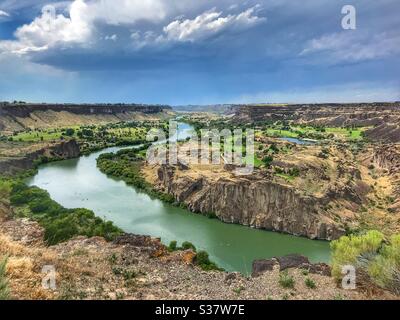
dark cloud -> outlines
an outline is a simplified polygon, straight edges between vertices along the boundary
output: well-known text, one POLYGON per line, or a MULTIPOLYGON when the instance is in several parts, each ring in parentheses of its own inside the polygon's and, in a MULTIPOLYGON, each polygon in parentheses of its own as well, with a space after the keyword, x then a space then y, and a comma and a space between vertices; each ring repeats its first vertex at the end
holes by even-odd
MULTIPOLYGON (((63 21, 72 35, 62 42, 50 37, 48 48, 44 49, 28 42, 34 49, 21 57, 25 62, 48 66, 67 72, 72 72, 80 75, 76 80, 89 89, 105 83, 111 88, 117 88, 122 100, 135 98, 131 91, 142 100, 162 102, 164 96, 170 103, 180 93, 179 103, 200 101, 204 95, 219 100, 230 100, 236 97, 256 95, 263 92, 287 92, 292 86, 307 89, 318 87, 336 88, 349 86, 353 83, 367 83, 366 87, 371 88, 371 83, 377 83, 383 87, 390 84, 394 89, 398 88, 400 25, 398 15, 400 4, 397 0, 352 0, 357 12, 357 30, 345 30, 341 29, 341 9, 348 1, 315 0, 295 1, 284 0, 236 1, 223 0, 187 1, 163 1, 165 14, 153 18, 150 10, 147 17, 132 15, 132 23, 127 23, 129 15, 119 22, 114 18, 108 21, 102 18, 100 9, 78 19, 64 13, 67 22, 63 21), (251 19, 242 20, 239 28, 235 21, 240 14, 254 7, 253 17, 263 19, 263 23, 250 24, 251 19), (220 15, 200 23, 210 23, 204 28, 197 28, 195 18, 214 9, 220 15), (176 31, 180 36, 169 37, 164 28, 175 20, 179 21, 176 31), (89 20, 90 33, 81 34, 74 28, 89 20), (186 85, 185 93, 178 92, 180 87, 186 85), (130 91, 130 86, 142 89, 130 91)), ((8 0, 0 4, 1 8, 31 19, 22 23, 16 18, 7 24, 7 31, 0 32, 1 39, 10 39, 11 30, 23 24, 27 24, 40 14, 41 1, 32 8, 19 2, 8 0)), ((15 44, 3 43, 3 51, 20 44, 24 40, 17 39, 15 44)), ((77 95, 86 95, 77 89, 77 95)), ((67 3, 61 3, 60 8, 65 7, 67 3)), ((86 98, 94 100, 90 94, 86 98)))

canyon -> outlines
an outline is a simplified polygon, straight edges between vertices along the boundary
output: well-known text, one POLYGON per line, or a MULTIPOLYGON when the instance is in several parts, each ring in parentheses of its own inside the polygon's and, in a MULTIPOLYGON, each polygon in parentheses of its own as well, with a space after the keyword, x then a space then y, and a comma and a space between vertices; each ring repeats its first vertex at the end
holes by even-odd
MULTIPOLYGON (((395 104, 358 105, 276 106, 236 106, 228 117, 218 115, 211 119, 221 119, 230 125, 254 124, 256 128, 269 121, 322 126, 368 126, 364 140, 335 139, 303 145, 269 135, 264 130, 256 135, 256 156, 262 160, 273 149, 271 161, 255 168, 250 176, 237 176, 232 165, 194 165, 179 161, 177 165, 150 165, 142 159, 140 173, 147 183, 160 193, 172 196, 176 205, 198 214, 217 219, 225 223, 220 225, 235 224, 312 239, 335 240, 345 235, 376 228, 389 236, 399 231, 400 221, 400 150, 396 144, 399 109, 395 104)), ((234 273, 207 273, 198 269, 193 262, 193 254, 187 251, 170 253, 159 239, 127 234, 111 243, 99 238, 77 238, 50 248, 43 247, 40 240, 29 240, 30 229, 35 238, 44 235, 33 222, 9 216, 13 209, 7 201, 0 201, 0 215, 8 217, 0 225, 0 240, 11 248, 15 245, 27 246, 24 252, 28 255, 30 245, 39 245, 39 251, 52 255, 54 262, 58 254, 65 254, 71 262, 82 263, 83 259, 102 261, 98 267, 90 266, 79 271, 79 283, 70 291, 69 272, 67 265, 63 265, 63 291, 48 298, 84 295, 89 298, 107 297, 117 299, 116 292, 125 298, 161 298, 198 297, 235 298, 243 290, 242 298, 259 298, 259 279, 278 282, 280 262, 286 259, 264 253, 253 264, 253 274, 251 278, 234 273), (118 274, 112 274, 115 267, 137 274, 136 287, 140 289, 133 292, 118 274), (91 292, 91 288, 99 286, 99 277, 108 279, 106 291, 100 294, 91 292), (107 261, 114 255, 120 257, 111 270, 107 261), (213 281, 219 284, 205 294, 203 292, 213 281), (179 274, 191 274, 192 280, 183 279, 179 274), (86 252, 82 258, 76 253, 79 249, 86 252), (154 253, 159 250, 162 254, 154 259, 154 253), (186 292, 184 288, 189 285, 192 291, 186 292)), ((146 226, 144 221, 153 219, 152 229, 137 233, 158 237, 166 218, 171 225, 189 216, 189 212, 176 214, 177 209, 167 208, 137 191, 131 189, 121 198, 123 186, 114 181, 110 189, 114 190, 118 204, 114 203, 117 214, 113 215, 109 206, 103 212, 98 205, 108 192, 98 189, 111 182, 91 167, 103 150, 89 156, 74 160, 60 162, 60 166, 42 166, 39 171, 45 174, 31 180, 30 185, 36 184, 50 192, 64 206, 89 208, 123 227, 132 228, 134 234, 136 226, 146 226), (126 221, 126 212, 136 212, 130 218, 131 226, 126 221), (92 181, 97 187, 92 189, 81 181, 92 181), (137 216, 136 211, 146 211, 149 205, 153 210, 137 216), (76 191, 65 196, 65 188, 76 191), (49 182, 49 173, 57 177, 49 182), (134 194, 135 204, 128 204, 134 194), (72 178, 73 171, 79 175, 72 178), (99 197, 89 198, 96 193, 99 197)), ((2 105, 0 124, 3 133, 9 136, 16 131, 81 124, 86 125, 152 119, 162 120, 172 116, 174 112, 168 106, 120 105, 61 105, 20 105, 6 106, 2 105)), ((0 172, 10 175, 36 168, 38 164, 52 160, 76 159, 80 156, 85 137, 80 140, 64 136, 57 140, 31 142, 4 140, 0 142, 0 172)), ((313 277, 321 288, 315 295, 330 298, 339 292, 329 274, 329 266, 319 264, 310 266, 310 270, 323 270, 313 277), (328 285, 329 291, 321 290, 328 285)), ((198 222, 192 228, 198 228, 218 245, 222 243, 208 222, 203 224, 198 222)), ((276 299, 285 293, 269 283, 264 289, 276 299)), ((291 272, 299 282, 304 281, 301 269, 294 268, 291 272)), ((210 247, 212 259, 219 257, 219 251, 228 249, 210 247)), ((130 160, 122 154, 109 159, 116 162, 130 160)), ((40 264, 42 259, 37 255, 28 257, 36 264, 40 264)), ((190 239, 191 229, 179 241, 190 239)), ((366 298, 357 292, 348 298, 366 298)), ((303 248, 289 244, 293 250, 300 252, 303 248)), ((269 239, 257 243, 273 246, 269 239)), ((124 162, 126 170, 134 163, 124 162)), ((121 150, 111 145, 110 152, 121 150)), ((312 298, 313 294, 305 292, 306 298, 312 298)), ((299 238, 297 242, 314 241, 299 238)), ((172 227, 165 233, 171 236, 172 227)), ((180 142, 180 147, 185 147, 186 142, 180 142)), ((239 270, 237 265, 229 270, 239 270)), ((26 292, 20 297, 28 297, 26 292)))
POLYGON ((327 214, 323 212, 323 206, 327 204, 327 199, 319 199, 315 197, 302 195, 293 188, 270 181, 257 174, 250 177, 237 177, 221 178, 213 172, 214 178, 203 171, 200 176, 186 175, 177 167, 164 165, 157 169, 156 185, 158 189, 174 196, 178 202, 185 203, 190 211, 204 214, 215 213, 216 217, 226 223, 233 223, 268 230, 288 233, 313 239, 320 239, 329 240, 336 239, 345 234, 345 230, 327 214))
POLYGON ((173 114, 171 107, 164 105, 123 104, 30 104, 20 103, 16 104, 6 103, 0 103, 0 132, 11 134, 12 132, 21 131, 28 129, 51 128, 64 127, 76 125, 95 125, 108 123, 138 120, 143 120, 164 119, 173 114))
POLYGON ((76 140, 71 139, 67 141, 49 142, 41 142, 33 144, 22 144, 20 143, 16 144, 16 148, 10 148, 10 143, 0 142, 0 173, 11 175, 27 170, 35 169, 37 162, 46 159, 54 161, 80 157, 80 147, 76 140))
POLYGON ((235 123, 253 123, 283 121, 289 121, 299 124, 308 124, 324 126, 343 127, 375 127, 366 132, 366 136, 373 141, 396 143, 400 142, 400 102, 384 102, 386 103, 319 104, 267 105, 234 105, 226 112, 232 115, 232 121, 235 123))

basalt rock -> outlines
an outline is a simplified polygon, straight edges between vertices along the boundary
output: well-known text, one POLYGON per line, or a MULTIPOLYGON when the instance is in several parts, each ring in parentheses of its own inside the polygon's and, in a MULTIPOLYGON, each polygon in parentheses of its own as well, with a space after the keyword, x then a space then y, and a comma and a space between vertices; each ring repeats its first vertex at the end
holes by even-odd
POLYGON ((278 264, 277 260, 273 258, 274 259, 269 259, 257 260, 253 261, 252 266, 252 277, 256 277, 267 271, 272 271, 277 264, 278 264))
POLYGON ((35 161, 43 157, 50 159, 67 159, 76 158, 80 156, 80 149, 78 144, 75 139, 69 141, 65 141, 43 147, 40 149, 27 154, 25 156, 21 157, 0 158, 0 172, 5 173, 11 174, 25 170, 29 170, 35 168, 35 161))
POLYGON ((174 196, 177 201, 186 204, 190 211, 203 214, 213 213, 223 222, 243 225, 263 229, 282 232, 314 239, 324 239, 329 240, 338 238, 344 234, 344 230, 339 226, 324 212, 323 207, 329 199, 321 199, 300 194, 294 188, 274 182, 264 178, 258 179, 254 176, 236 178, 235 181, 222 178, 214 181, 207 177, 194 178, 188 175, 178 176, 175 167, 164 165, 158 169, 158 178, 157 187, 162 191, 174 196))
POLYGON ((292 254, 290 255, 289 255, 277 258, 280 267, 280 271, 281 271, 292 268, 297 268, 303 265, 311 264, 308 258, 304 256, 296 254, 292 254))
POLYGON ((296 254, 292 254, 287 256, 279 257, 275 257, 270 259, 256 260, 253 262, 252 269, 252 277, 257 277, 267 271, 271 271, 277 266, 279 266, 279 270, 282 271, 293 268, 301 269, 306 270, 311 273, 326 276, 331 276, 331 270, 330 266, 324 263, 318 263, 314 264, 310 262, 308 258, 304 256, 296 254))

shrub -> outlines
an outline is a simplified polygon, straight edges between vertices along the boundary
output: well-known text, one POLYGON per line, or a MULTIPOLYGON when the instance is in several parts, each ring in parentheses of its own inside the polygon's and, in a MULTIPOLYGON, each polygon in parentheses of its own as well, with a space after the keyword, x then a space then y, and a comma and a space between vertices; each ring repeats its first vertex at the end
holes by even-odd
POLYGON ((390 238, 390 241, 385 241, 383 234, 377 231, 369 231, 368 233, 356 236, 344 237, 331 243, 332 253, 332 275, 339 280, 342 278, 341 270, 344 265, 352 265, 358 270, 368 275, 371 281, 380 287, 388 289, 397 294, 400 294, 400 235, 395 235, 390 238))
POLYGON ((305 284, 308 288, 313 289, 317 288, 316 287, 316 285, 314 281, 310 278, 306 278, 305 280, 305 284))
POLYGON ((187 241, 186 241, 182 243, 182 249, 184 250, 188 250, 190 249, 194 251, 195 253, 196 251, 196 247, 191 243, 187 241))
POLYGON ((284 288, 294 288, 294 286, 295 282, 293 277, 289 275, 287 271, 283 271, 285 272, 281 272, 279 276, 279 284, 284 288))
POLYGON ((341 237, 340 239, 331 242, 332 256, 332 274, 336 279, 341 279, 342 275, 342 267, 346 265, 353 265, 357 267, 359 259, 362 255, 364 256, 368 255, 375 254, 380 247, 384 238, 383 234, 377 231, 370 231, 364 235, 354 235, 341 237))
POLYGON ((273 157, 271 156, 267 156, 262 159, 264 160, 262 160, 266 167, 269 167, 273 161, 273 157))
POLYGON ((12 189, 11 183, 8 181, 0 179, 0 199, 4 199, 8 198, 9 195, 12 189))
POLYGON ((373 278, 376 284, 382 287, 387 288, 397 294, 400 294, 400 235, 393 235, 390 240, 390 244, 384 244, 378 255, 368 266, 368 271, 369 275, 373 278))
POLYGON ((45 191, 36 187, 29 187, 21 182, 15 182, 12 188, 10 199, 12 206, 23 206, 27 208, 27 217, 37 221, 45 229, 45 233, 44 237, 47 244, 52 245, 68 240, 75 236, 80 235, 89 237, 100 236, 110 241, 122 233, 122 230, 114 226, 112 222, 104 221, 100 218, 96 217, 92 211, 85 209, 66 209, 50 198, 50 195, 45 191))
POLYGON ((302 272, 302 273, 304 276, 308 276, 309 275, 309 271, 307 269, 303 269, 302 272))
POLYGON ((171 241, 168 247, 168 249, 171 253, 172 252, 177 250, 177 241, 171 241))
POLYGON ((8 281, 6 277, 6 267, 8 258, 6 257, 1 261, 0 262, 0 300, 8 300, 9 298, 9 294, 8 281))
POLYGON ((218 267, 215 263, 211 262, 209 258, 209 254, 205 251, 201 251, 199 252, 198 252, 195 259, 195 263, 201 267, 201 269, 205 270, 206 271, 217 270, 221 271, 222 269, 218 267))

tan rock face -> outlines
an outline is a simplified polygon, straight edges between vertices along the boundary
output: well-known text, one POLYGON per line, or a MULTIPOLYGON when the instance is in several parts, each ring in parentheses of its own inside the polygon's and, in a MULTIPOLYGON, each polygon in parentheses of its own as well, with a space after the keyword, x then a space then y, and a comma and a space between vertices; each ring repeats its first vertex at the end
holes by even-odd
POLYGON ((314 197, 304 196, 296 192, 293 188, 263 179, 261 180, 255 179, 239 178, 234 181, 223 178, 215 180, 206 177, 180 176, 175 167, 167 166, 161 166, 158 170, 158 188, 174 196, 177 201, 185 203, 191 211, 204 214, 215 213, 220 220, 229 223, 234 223, 263 229, 283 232, 315 239, 324 239, 328 240, 335 239, 344 234, 344 230, 326 215, 321 208, 325 200, 314 197))
POLYGON ((14 131, 24 130, 28 128, 45 128, 64 127, 72 125, 84 125, 110 123, 114 122, 138 120, 142 118, 147 119, 155 119, 162 118, 168 115, 172 110, 169 106, 153 105, 122 105, 118 104, 114 105, 96 104, 90 105, 60 104, 0 104, 0 132, 12 133, 14 131))

